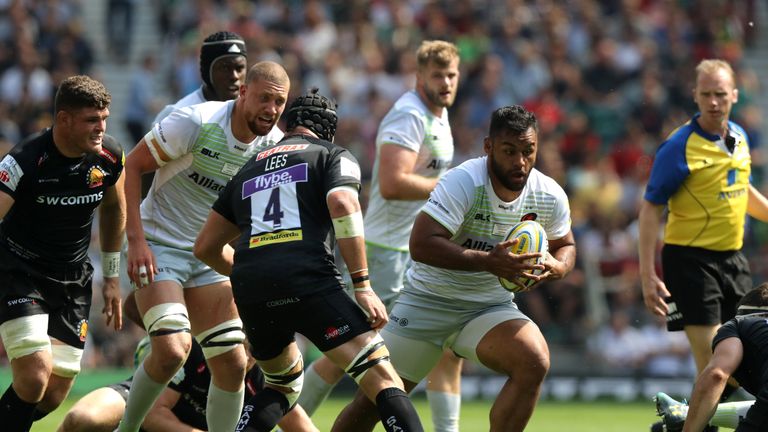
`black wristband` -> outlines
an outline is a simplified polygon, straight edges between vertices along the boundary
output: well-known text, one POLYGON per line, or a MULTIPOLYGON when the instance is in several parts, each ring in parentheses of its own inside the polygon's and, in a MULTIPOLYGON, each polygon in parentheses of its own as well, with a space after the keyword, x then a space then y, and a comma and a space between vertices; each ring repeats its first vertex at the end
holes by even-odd
POLYGON ((369 276, 367 275, 363 275, 365 276, 361 276, 352 278, 352 283, 354 284, 358 284, 369 280, 369 276))

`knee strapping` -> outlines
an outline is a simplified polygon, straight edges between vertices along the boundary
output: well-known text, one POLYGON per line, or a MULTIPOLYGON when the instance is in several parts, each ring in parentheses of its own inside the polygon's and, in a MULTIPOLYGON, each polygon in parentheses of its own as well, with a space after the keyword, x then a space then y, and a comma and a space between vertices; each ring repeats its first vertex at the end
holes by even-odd
POLYGON ((234 349, 245 340, 245 335, 242 329, 242 322, 239 318, 223 322, 195 336, 196 339, 202 348, 205 358, 209 359, 234 349))
POLYGON ((143 320, 146 331, 151 336, 162 336, 175 333, 191 331, 191 325, 188 316, 186 307, 182 304, 178 303, 164 303, 153 306, 144 315, 143 320))
POLYGON ((83 349, 78 348, 67 345, 59 345, 57 344, 52 346, 52 373, 65 378, 71 378, 76 376, 81 370, 81 361, 83 354, 83 349))
POLYGON ((361 380, 371 367, 384 361, 390 361, 389 353, 381 336, 378 333, 369 343, 362 348, 345 370, 359 385, 361 380))
POLYGON ((0 326, 0 335, 4 344, 9 360, 19 358, 40 351, 51 351, 51 343, 48 334, 48 315, 44 314, 35 315, 18 318, 7 321, 0 326))
POLYGON ((303 368, 303 358, 300 352, 294 362, 287 368, 282 371, 275 373, 267 373, 262 370, 265 382, 271 385, 291 389, 290 393, 283 394, 289 402, 289 406, 293 406, 300 395, 303 384, 304 377, 303 368))

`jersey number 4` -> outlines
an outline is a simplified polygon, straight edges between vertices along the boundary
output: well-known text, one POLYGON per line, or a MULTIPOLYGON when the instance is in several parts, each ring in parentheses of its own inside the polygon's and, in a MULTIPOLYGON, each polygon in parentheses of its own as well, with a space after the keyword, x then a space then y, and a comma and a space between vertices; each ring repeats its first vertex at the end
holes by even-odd
POLYGON ((251 204, 251 231, 252 235, 281 230, 301 228, 298 199, 296 192, 296 183, 288 183, 269 189, 257 192, 250 196, 251 204))
POLYGON ((263 216, 263 220, 266 222, 271 221, 273 224, 273 228, 281 227, 281 220, 284 215, 283 211, 281 210, 280 199, 280 188, 273 188, 266 206, 263 216))

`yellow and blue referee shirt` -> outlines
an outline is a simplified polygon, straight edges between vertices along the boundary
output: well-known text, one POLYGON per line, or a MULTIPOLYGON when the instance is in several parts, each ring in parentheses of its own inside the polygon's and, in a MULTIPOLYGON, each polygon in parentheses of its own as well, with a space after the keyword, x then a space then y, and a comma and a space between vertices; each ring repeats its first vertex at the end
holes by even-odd
POLYGON ((669 212, 663 241, 668 244, 696 247, 719 251, 738 250, 742 248, 751 169, 751 161, 748 138, 743 128, 733 122, 728 123, 729 134, 735 141, 733 152, 729 151, 722 137, 705 132, 697 122, 698 114, 687 123, 676 130, 658 148, 644 196, 647 201, 659 205, 667 204, 669 212))

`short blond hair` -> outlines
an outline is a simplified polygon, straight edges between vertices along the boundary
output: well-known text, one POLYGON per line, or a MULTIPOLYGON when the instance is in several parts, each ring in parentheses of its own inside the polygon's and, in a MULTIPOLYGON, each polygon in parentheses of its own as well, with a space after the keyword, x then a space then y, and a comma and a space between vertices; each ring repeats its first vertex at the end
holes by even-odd
POLYGON ((695 68, 697 81, 702 74, 711 74, 715 73, 719 70, 724 70, 731 77, 732 81, 735 85, 736 80, 734 71, 729 63, 723 60, 719 59, 705 59, 700 62, 695 68))
POLYGON ((446 67, 455 59, 459 58, 459 52, 457 46, 454 44, 446 41, 438 40, 430 40, 422 42, 416 53, 418 68, 422 69, 428 66, 430 62, 434 62, 438 67, 446 67))
POLYGON ((290 85, 290 79, 285 69, 277 63, 270 61, 262 61, 251 66, 247 73, 245 82, 248 84, 258 80, 263 80, 277 84, 282 86, 286 86, 290 85))

